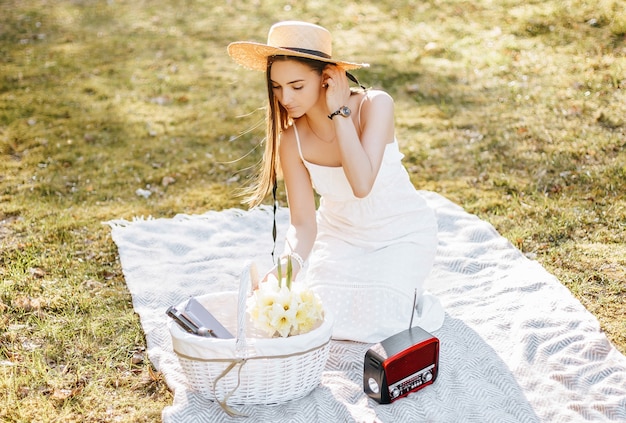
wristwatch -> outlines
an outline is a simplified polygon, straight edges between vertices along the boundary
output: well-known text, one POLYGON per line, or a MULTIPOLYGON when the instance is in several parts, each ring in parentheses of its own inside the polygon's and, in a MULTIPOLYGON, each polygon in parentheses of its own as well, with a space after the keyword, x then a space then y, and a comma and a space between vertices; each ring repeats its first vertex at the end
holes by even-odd
POLYGON ((335 116, 340 115, 343 117, 349 117, 351 113, 351 109, 347 106, 343 106, 339 108, 339 109, 332 113, 328 115, 328 118, 332 120, 335 116))

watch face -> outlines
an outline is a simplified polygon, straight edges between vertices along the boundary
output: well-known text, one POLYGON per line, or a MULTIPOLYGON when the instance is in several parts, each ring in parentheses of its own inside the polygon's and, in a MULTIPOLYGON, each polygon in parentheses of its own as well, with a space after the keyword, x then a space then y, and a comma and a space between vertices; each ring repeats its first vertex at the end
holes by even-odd
POLYGON ((329 115, 328 114, 328 118, 332 120, 334 116, 340 115, 343 117, 349 117, 351 113, 351 109, 350 108, 346 106, 342 106, 337 110, 329 115))

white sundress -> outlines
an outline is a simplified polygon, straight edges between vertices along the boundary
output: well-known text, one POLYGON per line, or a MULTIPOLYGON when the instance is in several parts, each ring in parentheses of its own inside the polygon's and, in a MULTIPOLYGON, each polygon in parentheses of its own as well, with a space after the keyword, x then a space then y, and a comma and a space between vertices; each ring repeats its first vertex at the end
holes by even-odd
POLYGON ((304 280, 321 298, 323 306, 334 315, 333 338, 371 343, 378 342, 409 327, 415 293, 417 288, 418 302, 412 326, 419 326, 430 332, 440 328, 444 319, 444 310, 437 299, 423 290, 423 282, 431 271, 437 246, 437 224, 434 212, 414 188, 401 161, 403 157, 396 140, 386 146, 380 170, 370 194, 364 198, 355 197, 342 168, 317 165, 305 160, 302 154, 298 132, 294 123, 294 130, 301 158, 309 172, 315 190, 320 196, 320 204, 317 213, 317 234, 304 280))

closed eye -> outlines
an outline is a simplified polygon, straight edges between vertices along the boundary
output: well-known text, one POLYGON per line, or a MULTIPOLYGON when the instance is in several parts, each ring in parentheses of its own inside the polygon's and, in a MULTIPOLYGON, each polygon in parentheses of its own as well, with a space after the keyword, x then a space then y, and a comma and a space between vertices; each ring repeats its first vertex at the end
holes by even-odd
MULTIPOLYGON (((289 82, 284 85, 289 86, 295 90, 301 90, 304 86, 303 82, 305 81, 301 79, 300 80, 296 80, 289 82)), ((274 85, 273 83, 272 88, 275 89, 280 89, 281 85, 280 84, 274 85)), ((270 82, 274 83, 274 80, 270 82)))

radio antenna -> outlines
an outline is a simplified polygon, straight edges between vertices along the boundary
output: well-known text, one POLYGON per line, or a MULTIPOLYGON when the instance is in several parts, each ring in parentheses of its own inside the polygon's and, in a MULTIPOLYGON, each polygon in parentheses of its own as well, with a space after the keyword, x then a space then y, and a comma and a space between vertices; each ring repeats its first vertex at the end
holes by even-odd
POLYGON ((414 316, 414 315, 416 311, 417 299, 417 288, 416 288, 414 293, 414 297, 411 316, 409 327, 409 329, 411 329, 414 316))

